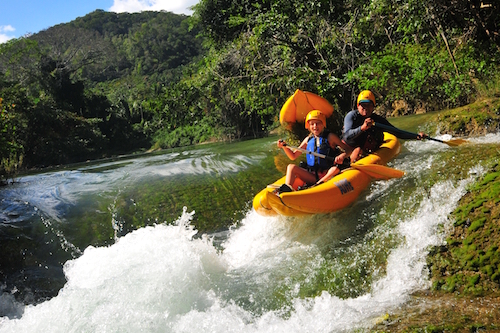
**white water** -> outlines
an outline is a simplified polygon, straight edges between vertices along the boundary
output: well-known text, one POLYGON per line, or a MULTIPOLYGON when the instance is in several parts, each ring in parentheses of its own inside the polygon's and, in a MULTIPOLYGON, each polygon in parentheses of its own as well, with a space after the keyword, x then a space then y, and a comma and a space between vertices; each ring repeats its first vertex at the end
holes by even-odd
POLYGON ((422 201, 417 214, 400 223, 397 231, 407 240, 389 256, 386 276, 376 283, 371 293, 356 298, 343 300, 324 292, 321 296, 309 299, 294 298, 290 317, 282 316, 280 312, 269 311, 260 316, 255 316, 234 303, 223 291, 228 286, 234 288, 250 286, 248 292, 255 292, 254 298, 259 298, 259 288, 268 283, 277 283, 268 280, 274 271, 298 262, 320 260, 315 246, 292 242, 286 236, 286 223, 279 219, 264 218, 252 212, 247 215, 241 227, 233 231, 225 243, 223 252, 219 253, 208 239, 192 239, 195 232, 187 225, 191 217, 187 212, 179 219, 177 226, 158 225, 141 229, 124 236, 118 243, 106 248, 87 248, 81 257, 66 263, 65 272, 68 281, 57 297, 39 305, 26 307, 22 319, 4 320, 0 323, 0 332, 202 332, 207 330, 213 332, 336 332, 371 326, 375 318, 404 303, 411 292, 428 286, 423 274, 427 246, 442 242, 437 230, 438 223, 446 223, 446 217, 464 191, 465 181, 455 187, 449 181, 434 186, 428 199, 422 201))
MULTIPOLYGON (((291 224, 286 219, 261 217, 253 211, 249 212, 239 227, 230 231, 222 245, 223 251, 218 251, 211 238, 192 238, 197 233, 189 225, 193 213, 184 212, 175 225, 159 225, 143 228, 128 234, 112 246, 99 248, 88 247, 80 258, 65 263, 64 269, 68 282, 56 297, 38 305, 25 307, 21 319, 0 318, 0 332, 256 332, 339 332, 372 327, 377 318, 407 302, 412 292, 427 287, 429 283, 425 277, 425 258, 429 246, 441 244, 443 240, 439 225, 451 226, 446 216, 455 208, 466 187, 482 171, 481 167, 472 168, 470 177, 455 184, 450 181, 436 183, 417 203, 413 213, 398 221, 396 229, 379 231, 396 233, 404 241, 389 254, 385 273, 372 285, 371 292, 355 298, 341 299, 324 292, 319 297, 307 298, 291 295, 289 305, 277 310, 268 310, 264 300, 271 297, 269 285, 293 284, 287 277, 299 271, 312 277, 323 260, 316 243, 290 237, 291 224), (245 298, 249 304, 243 305, 236 300, 245 298)), ((406 146, 413 154, 421 153, 427 156, 418 163, 410 155, 397 160, 395 167, 405 170, 409 176, 415 176, 431 168, 433 161, 425 152, 436 150, 436 145, 429 143, 424 145, 411 142, 406 146)), ((382 194, 392 182, 379 182, 373 189, 375 194, 382 194)), ((0 306, 8 306, 13 303, 12 297, 4 295, 0 299, 0 306)))

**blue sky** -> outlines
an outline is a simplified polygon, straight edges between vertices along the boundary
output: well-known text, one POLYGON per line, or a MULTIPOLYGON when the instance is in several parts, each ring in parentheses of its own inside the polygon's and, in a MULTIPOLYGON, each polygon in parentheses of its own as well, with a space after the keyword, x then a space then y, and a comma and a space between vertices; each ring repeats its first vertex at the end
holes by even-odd
POLYGON ((10 39, 25 36, 26 34, 35 33, 61 23, 67 23, 79 17, 81 17, 97 9, 114 12, 136 12, 148 10, 164 10, 180 14, 192 15, 192 11, 188 8, 195 4, 200 0, 0 0, 0 43, 3 43, 10 39))

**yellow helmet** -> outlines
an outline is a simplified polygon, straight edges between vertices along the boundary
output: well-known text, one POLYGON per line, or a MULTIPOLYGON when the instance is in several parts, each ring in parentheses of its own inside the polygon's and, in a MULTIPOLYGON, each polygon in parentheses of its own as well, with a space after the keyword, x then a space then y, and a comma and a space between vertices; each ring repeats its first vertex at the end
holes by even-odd
POLYGON ((374 94, 369 90, 364 90, 358 95, 357 102, 358 105, 363 102, 373 102, 371 103, 375 106, 376 105, 375 98, 374 94))
POLYGON ((305 128, 308 129, 309 129, 309 121, 313 119, 315 119, 320 120, 323 124, 324 127, 326 127, 326 116, 319 110, 311 110, 307 115, 305 121, 305 128))

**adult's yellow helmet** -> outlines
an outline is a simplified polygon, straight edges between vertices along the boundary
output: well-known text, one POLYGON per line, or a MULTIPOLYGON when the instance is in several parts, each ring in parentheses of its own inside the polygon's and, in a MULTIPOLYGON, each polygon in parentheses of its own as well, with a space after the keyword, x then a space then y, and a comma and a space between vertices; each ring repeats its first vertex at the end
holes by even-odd
POLYGON ((311 110, 307 115, 305 121, 305 128, 308 129, 309 129, 309 121, 313 119, 315 119, 320 120, 323 124, 324 127, 326 127, 326 116, 319 110, 311 110))
POLYGON ((369 90, 364 90, 358 95, 357 102, 358 106, 360 103, 364 103, 373 102, 371 103, 375 106, 376 105, 375 98, 374 94, 369 90))

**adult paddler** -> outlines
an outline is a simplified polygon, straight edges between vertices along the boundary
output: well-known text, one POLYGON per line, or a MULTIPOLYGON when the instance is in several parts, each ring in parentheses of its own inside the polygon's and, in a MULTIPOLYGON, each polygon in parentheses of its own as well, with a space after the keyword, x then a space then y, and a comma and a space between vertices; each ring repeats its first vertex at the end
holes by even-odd
MULTIPOLYGON (((360 158, 378 149, 383 142, 383 131, 375 127, 373 123, 380 123, 395 128, 388 120, 381 116, 373 113, 376 103, 374 94, 369 90, 364 90, 358 95, 357 102, 357 109, 351 111, 345 115, 342 139, 348 145, 353 148, 350 158, 353 163, 360 158)), ((415 137, 394 130, 394 134, 401 139, 415 139, 415 137)), ((420 132, 417 137, 419 140, 428 136, 424 133, 420 132)))

